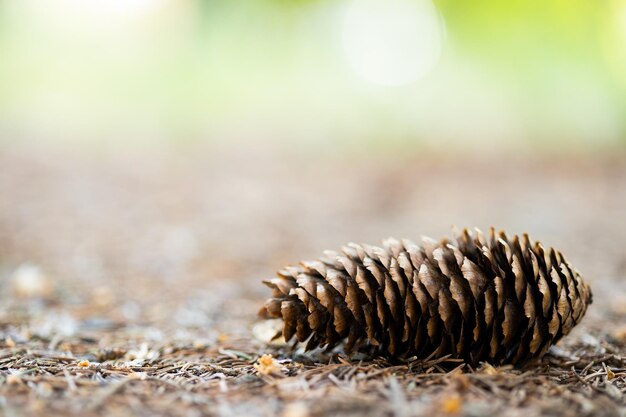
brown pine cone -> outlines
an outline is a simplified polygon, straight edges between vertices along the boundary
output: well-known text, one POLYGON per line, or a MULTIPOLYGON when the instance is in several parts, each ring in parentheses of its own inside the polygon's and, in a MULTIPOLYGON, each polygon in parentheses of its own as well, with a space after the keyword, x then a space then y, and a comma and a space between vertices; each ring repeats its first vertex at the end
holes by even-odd
POLYGON ((284 340, 308 341, 306 349, 322 346, 330 349, 344 341, 344 351, 367 350, 373 354, 395 357, 435 358, 450 355, 474 364, 484 360, 494 364, 510 363, 517 365, 542 357, 550 346, 564 336, 580 321, 592 299, 590 288, 557 250, 544 248, 541 244, 532 242, 526 234, 509 239, 502 230, 497 235, 492 227, 488 237, 478 230, 474 234, 466 229, 457 234, 456 245, 447 239, 438 242, 424 237, 421 246, 407 240, 386 239, 381 247, 350 243, 339 252, 327 251, 322 259, 282 269, 276 278, 263 282, 274 291, 258 314, 263 318, 282 318, 284 340))

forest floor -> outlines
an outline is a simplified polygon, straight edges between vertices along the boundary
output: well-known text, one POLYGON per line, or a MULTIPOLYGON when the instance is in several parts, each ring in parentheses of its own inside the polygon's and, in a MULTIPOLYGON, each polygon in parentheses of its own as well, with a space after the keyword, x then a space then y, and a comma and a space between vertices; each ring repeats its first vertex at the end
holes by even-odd
POLYGON ((94 415, 113 416, 268 416, 301 417, 329 415, 416 416, 444 415, 467 416, 626 416, 626 154, 584 156, 447 156, 427 154, 337 156, 318 152, 288 154, 265 149, 206 148, 104 152, 16 148, 0 150, 0 416, 94 415), (270 291, 260 283, 282 266, 316 258, 325 249, 335 249, 350 241, 378 244, 384 237, 450 236, 452 225, 502 228, 511 233, 529 232, 533 238, 560 249, 591 285, 595 300, 582 323, 547 354, 541 364, 522 369, 484 365, 474 368, 454 359, 395 361, 350 357, 337 353, 290 351, 284 346, 267 344, 270 325, 258 322, 255 314, 270 291))

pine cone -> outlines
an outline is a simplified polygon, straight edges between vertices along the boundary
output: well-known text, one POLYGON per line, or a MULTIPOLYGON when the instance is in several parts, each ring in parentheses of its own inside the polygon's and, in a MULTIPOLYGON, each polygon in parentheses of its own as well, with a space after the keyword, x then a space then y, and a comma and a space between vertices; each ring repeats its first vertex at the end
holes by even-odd
POLYGON ((502 230, 497 235, 492 227, 488 237, 478 230, 474 234, 466 229, 459 233, 454 244, 445 238, 439 242, 424 237, 421 246, 407 240, 386 239, 381 247, 349 243, 340 253, 329 251, 319 260, 285 268, 277 273, 278 277, 264 282, 274 292, 259 312, 261 318, 283 318, 282 334, 287 341, 307 342, 306 349, 324 346, 330 349, 344 342, 344 351, 367 350, 373 354, 395 357, 435 358, 450 355, 474 364, 484 360, 494 364, 509 363, 519 365, 543 356, 550 346, 564 336, 580 321, 592 299, 590 288, 559 252, 531 241, 527 234, 509 239, 502 230))

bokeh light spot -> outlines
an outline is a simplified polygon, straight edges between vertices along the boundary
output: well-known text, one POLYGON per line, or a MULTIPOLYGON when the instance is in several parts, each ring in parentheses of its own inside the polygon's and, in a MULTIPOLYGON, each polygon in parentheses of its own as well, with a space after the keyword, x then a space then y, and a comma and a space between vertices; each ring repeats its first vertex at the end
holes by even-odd
POLYGON ((375 84, 394 86, 409 84, 427 75, 434 67, 440 58, 444 33, 442 20, 430 0, 393 0, 389 1, 373 0, 354 0, 348 5, 343 22, 343 44, 347 59, 358 77, 375 84))

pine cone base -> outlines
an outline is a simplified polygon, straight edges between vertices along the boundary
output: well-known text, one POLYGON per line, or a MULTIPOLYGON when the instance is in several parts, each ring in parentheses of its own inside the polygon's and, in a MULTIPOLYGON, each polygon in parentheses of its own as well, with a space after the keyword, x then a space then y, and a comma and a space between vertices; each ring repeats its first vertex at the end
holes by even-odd
POLYGON ((547 350, 581 320, 592 299, 590 288, 559 252, 531 241, 527 234, 510 238, 502 231, 498 233, 492 228, 487 236, 477 229, 473 233, 466 229, 456 234, 456 244, 445 238, 438 242, 425 237, 419 245, 407 240, 386 239, 381 247, 349 243, 338 252, 328 251, 318 260, 284 268, 277 273, 277 277, 264 282, 274 292, 259 312, 261 318, 281 318, 283 322, 282 336, 288 341, 306 342, 306 349, 321 347, 331 349, 342 343, 346 352, 364 349, 373 354, 391 357, 437 358, 448 355, 475 364, 481 361, 492 363, 520 365, 543 356, 547 350))

